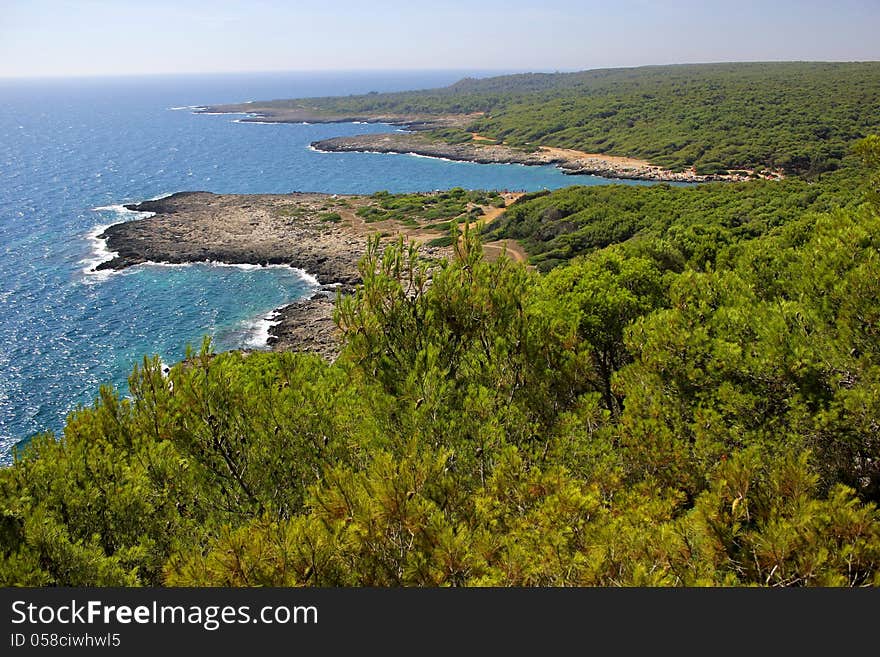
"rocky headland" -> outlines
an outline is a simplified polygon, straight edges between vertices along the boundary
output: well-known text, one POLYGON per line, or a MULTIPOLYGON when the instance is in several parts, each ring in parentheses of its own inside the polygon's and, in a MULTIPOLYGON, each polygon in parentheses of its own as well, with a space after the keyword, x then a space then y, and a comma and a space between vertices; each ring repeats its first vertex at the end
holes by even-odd
POLYGON ((336 292, 349 293, 360 280, 357 265, 365 246, 364 236, 350 225, 340 225, 322 220, 322 213, 345 198, 320 194, 262 195, 221 195, 203 192, 187 192, 152 201, 126 206, 130 210, 155 213, 151 216, 109 226, 100 237, 116 255, 113 259, 99 265, 97 269, 121 269, 146 262, 185 263, 209 261, 232 264, 285 265, 299 268, 318 279, 320 286, 313 290, 311 298, 296 301, 276 311, 268 345, 275 350, 314 351, 331 360, 338 350, 338 332, 332 318, 336 292))
MULTIPOLYGON (((309 299, 299 300, 276 310, 268 344, 274 350, 314 351, 332 360, 338 349, 338 330, 332 319, 336 294, 350 294, 361 279, 357 268, 369 235, 379 233, 385 242, 402 235, 423 243, 444 235, 444 231, 392 221, 368 222, 357 213, 358 209, 376 202, 371 197, 307 193, 243 195, 202 192, 182 192, 160 199, 127 205, 126 209, 153 214, 110 226, 99 237, 115 255, 95 268, 118 270, 144 263, 172 263, 219 262, 228 264, 285 265, 298 268, 318 279, 309 299)), ((449 247, 423 245, 421 253, 429 258, 446 258, 452 253, 449 247)))
POLYGON ((692 170, 672 171, 632 158, 586 153, 574 150, 550 147, 541 147, 533 152, 508 146, 476 140, 471 142, 453 144, 430 138, 420 133, 399 133, 367 134, 332 138, 312 143, 312 147, 320 151, 333 152, 368 152, 410 154, 486 164, 552 165, 571 175, 592 175, 620 179, 697 183, 703 182, 747 180, 750 172, 723 174, 701 175, 692 170))
MULTIPOLYGON (((450 143, 431 135, 430 130, 456 129, 463 132, 482 113, 438 115, 379 112, 334 112, 292 100, 212 106, 197 109, 197 113, 238 113, 246 115, 242 122, 297 123, 380 123, 405 127, 407 132, 343 136, 314 142, 312 146, 318 150, 330 152, 364 152, 408 154, 487 164, 553 165, 570 175, 591 175, 617 179, 694 183, 721 181, 742 181, 757 176, 751 169, 719 174, 699 174, 693 169, 674 171, 633 158, 547 146, 541 146, 533 150, 520 149, 474 134, 471 142, 450 143)), ((760 175, 772 179, 783 177, 780 172, 760 175)))
POLYGON ((480 116, 480 113, 440 115, 432 114, 377 112, 334 112, 306 106, 293 101, 274 101, 268 104, 256 103, 227 104, 201 107, 193 111, 198 114, 245 114, 240 122, 285 123, 378 123, 405 127, 414 131, 454 127, 462 128, 480 116))
POLYGON ((258 195, 236 195, 201 192, 181 192, 164 198, 125 206, 128 210, 155 213, 151 216, 110 226, 98 238, 106 240, 107 248, 116 253, 115 257, 99 265, 96 269, 119 269, 146 262, 170 263, 174 264, 211 261, 233 264, 273 265, 282 264, 303 269, 324 283, 351 286, 358 282, 357 263, 363 251, 364 241, 360 236, 345 227, 322 221, 319 215, 328 205, 329 196, 320 194, 258 195))

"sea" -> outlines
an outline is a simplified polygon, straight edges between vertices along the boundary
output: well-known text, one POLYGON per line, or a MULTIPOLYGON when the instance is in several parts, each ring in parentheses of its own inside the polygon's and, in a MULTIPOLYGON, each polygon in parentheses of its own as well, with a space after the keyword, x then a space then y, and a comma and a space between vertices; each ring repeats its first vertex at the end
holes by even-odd
POLYGON ((265 124, 240 122, 242 116, 195 114, 194 107, 279 98, 358 94, 445 86, 465 76, 482 77, 497 71, 432 71, 428 72, 342 72, 61 79, 0 80, 0 434, 0 464, 10 464, 14 446, 43 431, 61 432, 68 412, 93 402, 101 384, 112 384, 124 396, 132 366, 153 354, 170 364, 184 357, 188 345, 198 348, 204 336, 212 336, 216 350, 265 347, 272 310, 310 293, 318 283, 309 273, 288 267, 225 266, 216 262, 179 266, 146 263, 118 273, 94 273, 93 266, 111 256, 97 236, 108 224, 139 219, 122 205, 188 190, 234 193, 279 193, 309 191, 333 193, 412 192, 453 188, 535 190, 613 182, 602 178, 564 175, 557 168, 475 164, 412 156, 363 153, 320 153, 309 149, 310 142, 331 137, 397 129, 375 124, 265 124))

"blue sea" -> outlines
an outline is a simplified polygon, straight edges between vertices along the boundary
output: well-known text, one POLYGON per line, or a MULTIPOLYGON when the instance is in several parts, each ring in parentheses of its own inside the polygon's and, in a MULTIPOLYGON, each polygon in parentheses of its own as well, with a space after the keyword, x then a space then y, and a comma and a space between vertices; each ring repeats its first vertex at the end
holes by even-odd
POLYGON ((316 153, 307 148, 312 141, 339 135, 388 131, 389 126, 356 124, 306 125, 240 123, 234 115, 195 115, 191 106, 276 98, 378 92, 442 86, 475 72, 437 71, 422 73, 309 73, 44 80, 0 80, 0 447, 0 463, 10 462, 12 445, 40 431, 61 429, 68 412, 95 399, 100 384, 112 383, 125 395, 128 373, 143 356, 156 354, 169 364, 183 357, 188 344, 198 347, 204 334, 212 336, 218 349, 265 346, 267 315, 275 308, 306 294, 314 287, 315 281, 291 268, 234 267, 205 264, 185 266, 142 265, 113 275, 88 272, 106 254, 96 236, 105 225, 138 218, 121 205, 187 190, 239 193, 419 191, 450 188, 535 190, 610 182, 600 178, 564 176, 557 168, 460 163, 402 155, 316 153))

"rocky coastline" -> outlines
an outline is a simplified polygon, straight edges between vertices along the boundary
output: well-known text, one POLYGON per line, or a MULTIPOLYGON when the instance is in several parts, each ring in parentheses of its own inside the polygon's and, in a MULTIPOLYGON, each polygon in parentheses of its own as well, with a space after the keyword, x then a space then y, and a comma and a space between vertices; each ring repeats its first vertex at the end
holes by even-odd
POLYGON ((318 278, 322 283, 352 286, 358 282, 357 263, 363 251, 363 241, 348 231, 321 221, 315 215, 329 196, 320 194, 262 195, 223 195, 204 192, 180 192, 164 198, 125 206, 129 210, 154 213, 151 217, 111 225, 99 237, 116 256, 95 268, 117 270, 147 262, 178 264, 197 262, 220 262, 229 264, 286 265, 299 268, 318 278))
MULTIPOLYGON (((97 266, 95 270, 118 270, 144 263, 182 264, 204 262, 249 265, 276 265, 296 267, 315 279, 309 298, 297 300, 274 311, 267 345, 275 351, 311 351, 332 360, 338 352, 339 332, 332 319, 336 296, 350 294, 361 280, 358 267, 369 237, 379 234, 381 241, 387 243, 401 236, 422 244, 421 255, 436 262, 451 256, 452 247, 429 244, 446 234, 446 230, 394 220, 367 221, 358 212, 366 206, 375 206, 376 199, 370 196, 294 192, 289 194, 216 194, 208 192, 180 192, 164 198, 126 205, 127 209, 146 214, 136 219, 112 225, 98 235, 114 256, 97 266)), ((491 218, 502 211, 498 208, 486 208, 485 217, 491 218)), ((511 201, 518 195, 508 194, 506 200, 511 201)))
POLYGON ((310 299, 299 300, 277 310, 274 324, 270 329, 269 346, 274 350, 313 351, 332 359, 336 354, 337 332, 332 319, 334 301, 337 291, 349 294, 360 280, 357 265, 365 246, 364 236, 347 226, 321 221, 321 215, 330 204, 346 200, 337 195, 295 193, 287 195, 222 195, 203 192, 181 192, 161 199, 125 206, 130 210, 155 214, 108 227, 99 237, 116 256, 97 266, 98 270, 118 270, 147 262, 168 263, 222 262, 227 264, 286 265, 298 268, 317 278, 318 284, 310 299))
POLYGON ((238 121, 245 123, 251 122, 262 123, 323 123, 327 124, 342 123, 374 123, 405 127, 409 130, 415 131, 449 127, 463 127, 479 116, 479 114, 455 114, 451 115, 405 114, 376 112, 362 113, 344 113, 321 111, 298 105, 277 102, 269 105, 249 103, 231 104, 201 107, 193 111, 197 114, 241 114, 246 115, 238 121))
POLYGON ((566 149, 544 147, 534 151, 521 150, 500 144, 487 144, 476 142, 453 144, 428 138, 418 133, 381 133, 339 137, 317 141, 311 144, 316 150, 328 152, 367 152, 397 154, 409 154, 485 164, 553 165, 570 175, 593 175, 608 178, 693 183, 748 180, 749 174, 744 173, 701 175, 692 170, 677 172, 664 169, 639 160, 599 154, 589 154, 566 149))
POLYGON ((233 113, 246 115, 240 122, 279 123, 378 123, 405 127, 404 132, 343 136, 312 142, 312 147, 320 151, 333 152, 364 152, 417 155, 485 164, 553 165, 569 175, 590 175, 613 179, 692 183, 745 181, 757 177, 779 179, 783 177, 782 171, 759 174, 747 169, 725 173, 699 174, 693 169, 674 171, 633 158, 544 146, 531 151, 505 145, 475 134, 472 142, 450 143, 427 136, 426 131, 452 128, 465 131, 482 113, 440 115, 402 114, 378 112, 336 113, 307 106, 296 100, 264 103, 248 103, 208 106, 197 109, 196 113, 233 113))
POLYGON ((315 353, 332 362, 338 354, 340 342, 340 332, 333 319, 335 292, 329 288, 323 288, 308 298, 295 301, 276 310, 274 318, 275 322, 270 328, 267 346, 276 351, 306 351, 315 353))

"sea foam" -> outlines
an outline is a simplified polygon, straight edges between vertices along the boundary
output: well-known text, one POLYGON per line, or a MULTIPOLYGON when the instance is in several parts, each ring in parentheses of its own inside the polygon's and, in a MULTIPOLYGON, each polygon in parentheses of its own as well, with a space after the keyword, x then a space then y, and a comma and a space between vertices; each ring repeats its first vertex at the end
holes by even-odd
MULTIPOLYGON (((263 349, 267 347, 271 328, 277 325, 281 319, 281 312, 286 305, 247 321, 245 326, 248 336, 244 346, 257 349, 263 349)), ((313 291, 321 285, 317 278, 300 268, 290 267, 313 291)), ((287 265, 268 265, 272 267, 287 267, 287 265)))
POLYGON ((96 268, 102 263, 111 260, 119 254, 108 250, 106 239, 98 237, 113 224, 101 224, 96 226, 87 233, 86 237, 91 244, 91 251, 90 256, 80 261, 80 264, 84 265, 82 271, 86 275, 85 282, 89 283, 102 281, 107 279, 115 270, 97 270, 96 268))
MULTIPOLYGON (((155 212, 144 212, 127 209, 124 204, 114 204, 106 206, 99 206, 91 209, 95 212, 116 214, 116 218, 123 220, 110 223, 104 223, 94 226, 86 235, 86 239, 91 243, 91 254, 79 262, 84 266, 82 270, 85 275, 84 282, 91 283, 104 281, 118 271, 109 269, 103 270, 96 269, 100 264, 107 262, 118 256, 117 252, 109 250, 106 239, 99 236, 112 225, 139 218, 147 218, 153 216, 155 212)), ((164 197, 168 194, 164 194, 149 200, 158 200, 164 197)))
POLYGON ((248 337, 244 344, 247 347, 258 349, 263 349, 267 347, 271 328, 279 323, 280 319, 280 314, 277 309, 262 315, 248 322, 246 328, 248 332, 248 337))

